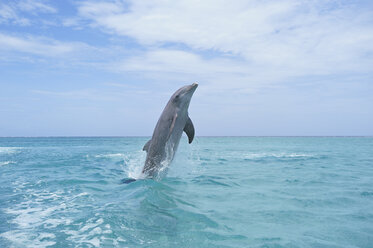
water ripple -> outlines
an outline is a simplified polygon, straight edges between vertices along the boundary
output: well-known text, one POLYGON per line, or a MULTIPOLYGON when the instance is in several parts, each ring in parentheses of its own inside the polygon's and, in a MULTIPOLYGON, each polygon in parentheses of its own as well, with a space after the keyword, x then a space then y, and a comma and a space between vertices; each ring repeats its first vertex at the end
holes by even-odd
POLYGON ((372 170, 369 161, 373 161, 373 138, 247 138, 227 137, 223 138, 196 138, 196 143, 189 145, 186 140, 181 140, 178 153, 169 169, 168 176, 156 181, 139 177, 146 155, 141 149, 147 138, 46 138, 22 139, 0 138, 0 247, 66 247, 370 247, 373 242, 373 210, 372 170), (120 184, 122 178, 138 178, 133 183, 120 184))

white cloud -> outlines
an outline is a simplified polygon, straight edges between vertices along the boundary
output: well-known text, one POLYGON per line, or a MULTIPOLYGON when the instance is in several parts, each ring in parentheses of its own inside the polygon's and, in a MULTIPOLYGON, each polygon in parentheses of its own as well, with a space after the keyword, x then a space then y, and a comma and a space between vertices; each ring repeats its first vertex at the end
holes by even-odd
POLYGON ((62 25, 66 27, 72 27, 76 29, 82 29, 83 27, 81 25, 79 18, 66 18, 62 20, 62 25))
POLYGON ((31 20, 24 15, 29 14, 36 15, 40 13, 56 13, 57 9, 41 1, 35 0, 24 0, 22 1, 14 1, 7 3, 0 3, 0 23, 7 23, 19 25, 26 26, 31 24, 31 20))
POLYGON ((89 88, 81 89, 66 91, 60 91, 40 90, 36 89, 31 91, 32 93, 37 95, 51 97, 55 98, 58 97, 66 99, 75 100, 87 100, 95 102, 99 101, 118 102, 125 101, 129 98, 135 95, 147 95, 153 93, 146 90, 140 90, 133 86, 129 87, 127 85, 115 83, 113 83, 107 85, 111 86, 100 90, 93 88, 89 88), (121 89, 120 90, 116 89, 112 89, 113 87, 121 89))
MULTIPOLYGON (((126 59, 121 62, 109 65, 110 67, 121 72, 137 72, 143 77, 147 77, 153 80, 157 80, 165 82, 169 81, 173 82, 177 81, 185 83, 191 83, 196 81, 203 82, 205 86, 212 83, 214 91, 219 91, 227 89, 242 89, 242 85, 250 85, 251 89, 257 87, 260 80, 266 77, 268 82, 273 82, 268 76, 255 73, 255 68, 248 68, 246 64, 229 58, 214 58, 206 59, 193 53, 178 50, 162 49, 155 50, 146 52, 126 59)), ((274 73, 271 77, 278 74, 274 73)))
POLYGON ((0 24, 10 22, 18 25, 25 26, 30 24, 30 22, 27 18, 19 17, 15 9, 13 8, 9 5, 3 3, 1 4, 0 5, 0 24))
POLYGON ((23 0, 18 3, 18 8, 23 11, 34 12, 55 13, 57 12, 57 9, 41 1, 33 0, 23 0))
POLYGON ((0 51, 7 52, 14 51, 49 57, 60 56, 73 53, 79 51, 87 46, 82 43, 75 43, 61 42, 56 40, 50 39, 44 37, 30 36, 16 36, 4 34, 0 33, 0 51))
POLYGON ((55 97, 71 98, 75 99, 94 100, 94 101, 101 100, 112 100, 115 98, 112 96, 106 96, 104 95, 100 92, 96 90, 90 89, 79 89, 81 90, 68 91, 64 91, 60 92, 56 91, 38 90, 32 90, 32 93, 48 96, 55 97))
MULTIPOLYGON (((162 79, 187 82, 199 81, 214 85, 214 89, 222 91, 229 89, 250 92, 257 88, 271 86, 309 76, 338 76, 343 78, 346 74, 372 73, 373 49, 373 15, 369 9, 359 9, 355 6, 338 4, 334 1, 296 1, 292 0, 276 1, 237 1, 229 2, 224 0, 214 1, 172 1, 159 0, 125 2, 119 1, 107 2, 87 1, 78 3, 78 15, 63 19, 62 26, 82 29, 86 24, 110 33, 117 42, 120 35, 134 38, 140 43, 133 47, 121 47, 108 45, 104 47, 93 47, 80 42, 63 42, 53 39, 36 36, 18 36, 0 33, 0 53, 18 52, 47 57, 65 56, 66 60, 74 58, 75 62, 122 73, 137 73, 141 78, 162 79)), ((35 11, 52 13, 58 10, 40 1, 27 1, 22 4, 18 3, 17 11, 35 11)), ((11 18, 17 13, 8 8, 3 15, 11 18)))
POLYGON ((211 59, 209 60, 203 59, 199 56, 193 53, 178 50, 162 49, 158 49, 153 51, 149 51, 141 55, 127 59, 118 66, 125 71, 147 71, 173 73, 193 73, 198 72, 198 74, 225 73, 240 73, 246 69, 243 68, 233 60, 222 58, 211 59))
POLYGON ((373 50, 373 12, 368 9, 357 9, 355 5, 340 4, 336 1, 297 1, 293 0, 275 1, 188 1, 160 1, 131 1, 128 6, 119 1, 111 2, 83 2, 79 8, 80 17, 91 20, 93 26, 114 34, 133 37, 149 50, 145 53, 130 59, 120 65, 121 69, 132 71, 165 72, 200 73, 204 71, 212 74, 218 72, 230 74, 240 73, 245 78, 260 78, 265 79, 271 74, 270 78, 278 77, 279 82, 287 78, 311 75, 328 75, 344 73, 361 73, 372 72, 373 50), (187 45, 188 52, 171 49, 167 51, 167 46, 180 44, 187 45), (207 59, 204 52, 212 53, 217 59, 207 59))

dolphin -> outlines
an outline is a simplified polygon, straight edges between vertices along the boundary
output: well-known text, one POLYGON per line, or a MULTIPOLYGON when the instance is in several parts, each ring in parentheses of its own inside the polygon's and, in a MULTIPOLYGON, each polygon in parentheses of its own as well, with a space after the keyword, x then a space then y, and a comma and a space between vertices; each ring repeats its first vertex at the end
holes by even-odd
POLYGON ((176 91, 171 97, 158 120, 151 139, 144 145, 143 150, 147 152, 146 160, 142 172, 143 175, 148 178, 156 178, 159 174, 173 159, 183 132, 184 131, 188 137, 189 145, 193 140, 195 132, 194 126, 188 114, 188 108, 193 94, 198 86, 197 82, 192 84, 184 86, 176 91))

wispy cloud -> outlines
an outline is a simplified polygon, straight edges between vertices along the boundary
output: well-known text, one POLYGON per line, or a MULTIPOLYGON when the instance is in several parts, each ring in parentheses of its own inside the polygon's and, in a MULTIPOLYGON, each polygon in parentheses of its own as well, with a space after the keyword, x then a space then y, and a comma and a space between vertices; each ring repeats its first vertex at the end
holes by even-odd
POLYGON ((19 25, 24 26, 32 24, 30 18, 24 16, 26 15, 37 15, 40 13, 56 13, 57 9, 46 3, 38 0, 24 0, 22 1, 13 1, 0 3, 0 24, 5 23, 19 25))
POLYGON ((63 67, 67 69, 83 68, 98 69, 102 71, 108 70, 109 64, 116 60, 119 55, 124 52, 122 48, 107 46, 108 47, 93 46, 81 41, 62 41, 48 37, 28 34, 16 35, 4 33, 0 32, 0 61, 15 63, 41 63, 45 66, 54 66, 63 67))
MULTIPOLYGON (((149 78, 180 78, 202 80, 219 87, 227 88, 231 87, 249 90, 259 85, 278 84, 300 77, 338 75, 349 73, 373 73, 371 67, 373 60, 373 13, 369 8, 359 9, 353 4, 334 1, 296 1, 292 0, 280 1, 234 1, 233 3, 222 0, 193 3, 189 1, 118 1, 108 2, 86 1, 77 3, 78 15, 64 18, 61 24, 66 27, 81 29, 89 27, 109 33, 111 37, 130 37, 139 42, 139 46, 128 49, 107 43, 104 47, 89 46, 82 42, 68 42, 44 37, 29 35, 12 35, 0 32, 0 50, 15 51, 49 57, 66 55, 77 58, 76 53, 81 55, 78 59, 102 69, 121 73, 134 72, 149 78)), ((35 11, 53 13, 56 9, 40 1, 17 2, 17 11, 35 11)), ((10 8, 9 16, 15 15, 14 8, 10 8)))
POLYGON ((84 43, 72 42, 63 42, 56 40, 48 38, 37 36, 30 35, 22 36, 17 36, 0 33, 0 50, 7 51, 11 51, 22 52, 37 55, 46 56, 48 57, 59 56, 75 52, 85 47, 84 43))
POLYGON ((30 24, 30 20, 26 18, 22 17, 20 17, 17 13, 16 9, 9 5, 7 5, 4 3, 0 3, 0 24, 5 23, 11 23, 19 25, 25 26, 30 24))
POLYGON ((31 92, 35 94, 40 95, 52 97, 59 97, 67 99, 85 100, 96 101, 113 101, 118 100, 118 94, 112 93, 107 93, 101 92, 95 89, 79 89, 81 90, 63 91, 59 91, 37 90, 32 90, 31 92))
POLYGON ((270 71, 275 75, 280 76, 279 81, 287 77, 295 77, 311 75, 329 75, 344 72, 360 73, 372 72, 371 66, 373 59, 373 13, 369 8, 356 10, 356 6, 349 3, 341 4, 337 1, 289 1, 207 1, 195 3, 188 1, 132 1, 128 5, 120 1, 110 2, 82 2, 79 8, 80 17, 91 20, 92 25, 112 34, 133 37, 146 47, 153 47, 148 52, 121 64, 122 69, 154 72, 167 70, 185 73, 199 73, 203 70, 207 72, 233 72, 246 73, 246 76, 265 75, 270 71), (182 44, 187 46, 188 50, 176 51, 172 47, 168 52, 166 47, 182 44), (202 57, 206 51, 219 59, 208 60, 202 57))
POLYGON ((22 11, 32 12, 35 13, 39 12, 50 13, 56 13, 57 11, 57 9, 52 6, 47 4, 44 2, 36 0, 24 0, 19 2, 18 1, 17 7, 22 11))
POLYGON ((151 94, 151 91, 147 91, 141 90, 133 86, 129 86, 124 84, 114 83, 109 83, 108 85, 121 88, 121 90, 113 89, 107 88, 109 89, 100 90, 93 88, 77 89, 79 90, 61 91, 39 90, 35 89, 30 91, 32 93, 38 95, 49 97, 59 97, 64 99, 77 100, 89 100, 94 102, 101 101, 110 101, 108 102, 117 101, 121 101, 125 98, 132 95, 143 94, 151 94))
MULTIPOLYGON (((247 68, 246 64, 231 58, 224 57, 222 58, 204 58, 197 54, 190 52, 178 50, 164 49, 155 49, 130 57, 119 62, 116 62, 111 65, 112 70, 124 73, 131 72, 140 74, 150 80, 156 80, 161 81, 165 88, 173 88, 165 82, 178 82, 187 84, 193 82, 203 82, 205 86, 211 85, 210 91, 217 91, 229 89, 242 89, 244 85, 249 85, 252 89, 258 86, 257 82, 258 76, 249 78, 248 76, 253 74, 253 68, 247 68)), ((199 91, 204 92, 203 88, 199 91)))

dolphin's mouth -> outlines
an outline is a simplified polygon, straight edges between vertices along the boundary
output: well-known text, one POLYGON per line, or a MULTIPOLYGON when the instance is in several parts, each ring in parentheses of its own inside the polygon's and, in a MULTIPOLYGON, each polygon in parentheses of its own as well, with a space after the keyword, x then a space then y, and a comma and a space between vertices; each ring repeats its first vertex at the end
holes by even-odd
POLYGON ((194 92, 198 86, 198 83, 192 83, 194 84, 190 85, 190 89, 189 90, 190 92, 194 92))

